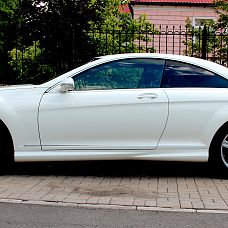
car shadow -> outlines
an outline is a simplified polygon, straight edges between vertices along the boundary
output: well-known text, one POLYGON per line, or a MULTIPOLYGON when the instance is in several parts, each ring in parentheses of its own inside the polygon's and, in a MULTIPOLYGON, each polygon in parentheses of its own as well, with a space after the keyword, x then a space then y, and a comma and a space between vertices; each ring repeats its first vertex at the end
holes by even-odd
POLYGON ((196 177, 219 178, 223 178, 227 179, 228 175, 211 168, 207 163, 195 163, 173 162, 135 161, 131 161, 126 160, 122 161, 95 161, 61 162, 35 163, 16 163, 9 169, 5 172, 1 173, 2 175, 6 174, 13 175, 30 175, 34 176, 39 175, 44 175, 77 176, 114 176, 118 177, 123 176, 136 176, 167 177, 196 177))

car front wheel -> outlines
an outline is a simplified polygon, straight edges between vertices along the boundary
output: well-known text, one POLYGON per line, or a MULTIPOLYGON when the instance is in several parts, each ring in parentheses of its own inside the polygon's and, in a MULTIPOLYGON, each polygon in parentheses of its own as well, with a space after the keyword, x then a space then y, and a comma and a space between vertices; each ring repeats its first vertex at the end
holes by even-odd
POLYGON ((9 132, 4 129, 1 128, 0 131, 1 138, 0 139, 0 173, 4 170, 6 170, 11 169, 13 164, 14 164, 14 151, 12 139, 9 133, 9 132))

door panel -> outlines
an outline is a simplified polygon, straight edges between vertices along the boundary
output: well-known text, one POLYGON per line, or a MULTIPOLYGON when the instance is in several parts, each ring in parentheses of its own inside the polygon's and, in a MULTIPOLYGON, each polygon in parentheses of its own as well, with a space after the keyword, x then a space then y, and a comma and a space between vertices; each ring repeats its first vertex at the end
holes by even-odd
POLYGON ((51 91, 43 96, 40 106, 39 113, 39 127, 40 131, 42 148, 43 150, 60 149, 141 149, 155 149, 164 130, 168 115, 168 100, 166 95, 162 89, 152 89, 132 89, 80 91, 74 91, 63 94, 56 91, 51 91))

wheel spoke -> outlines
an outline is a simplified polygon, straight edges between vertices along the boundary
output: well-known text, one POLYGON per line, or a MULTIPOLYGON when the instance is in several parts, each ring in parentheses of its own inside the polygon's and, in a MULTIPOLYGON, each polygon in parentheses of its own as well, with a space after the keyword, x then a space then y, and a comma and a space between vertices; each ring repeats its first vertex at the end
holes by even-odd
POLYGON ((222 144, 222 148, 223 147, 227 149, 228 149, 228 141, 226 140, 224 140, 222 144))
POLYGON ((221 144, 221 157, 222 161, 226 168, 228 168, 228 135, 227 133, 223 140, 221 144))

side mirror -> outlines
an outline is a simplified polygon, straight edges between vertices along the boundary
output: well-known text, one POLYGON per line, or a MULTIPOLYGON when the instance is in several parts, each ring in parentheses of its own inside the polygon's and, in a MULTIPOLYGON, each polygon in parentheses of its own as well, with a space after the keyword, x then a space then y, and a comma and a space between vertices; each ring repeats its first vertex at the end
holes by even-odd
POLYGON ((61 90, 60 88, 60 92, 65 93, 69 91, 75 90, 74 89, 75 85, 74 84, 74 80, 72 78, 68 78, 64 80, 60 83, 61 90))

